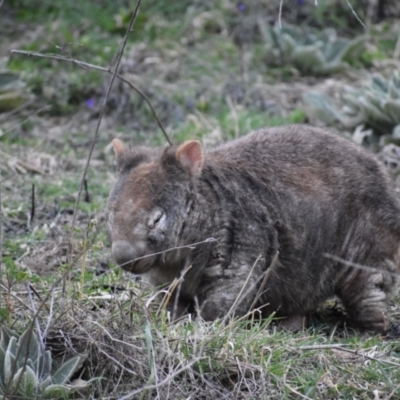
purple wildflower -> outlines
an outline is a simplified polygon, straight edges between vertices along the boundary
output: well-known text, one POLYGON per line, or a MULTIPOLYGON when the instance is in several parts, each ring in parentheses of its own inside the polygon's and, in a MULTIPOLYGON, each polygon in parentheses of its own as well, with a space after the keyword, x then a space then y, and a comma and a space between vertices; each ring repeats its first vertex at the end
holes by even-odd
POLYGON ((87 99, 85 103, 87 107, 91 109, 92 108, 93 108, 95 104, 95 100, 92 98, 88 98, 90 99, 87 99))
POLYGON ((237 7, 239 12, 243 12, 242 13, 246 10, 246 8, 245 4, 241 3, 238 3, 237 7))

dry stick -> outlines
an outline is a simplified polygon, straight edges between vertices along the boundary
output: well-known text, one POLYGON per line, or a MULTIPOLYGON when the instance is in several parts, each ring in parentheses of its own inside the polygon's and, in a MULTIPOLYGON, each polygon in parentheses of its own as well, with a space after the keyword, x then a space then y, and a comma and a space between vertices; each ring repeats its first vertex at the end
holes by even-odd
POLYGON ((273 259, 269 267, 265 273, 263 280, 259 288, 254 300, 249 309, 249 312, 251 312, 259 299, 265 286, 270 275, 275 266, 279 256, 279 252, 278 250, 275 254, 273 259))
POLYGON ((343 346, 349 346, 352 344, 346 344, 336 343, 338 344, 333 344, 315 345, 309 345, 295 347, 298 349, 301 350, 311 350, 330 349, 337 349, 342 347, 343 346))
POLYGON ((192 265, 190 265, 182 271, 180 276, 179 278, 175 278, 172 282, 168 287, 163 299, 157 311, 157 314, 162 310, 166 309, 170 301, 172 296, 177 288, 179 289, 176 291, 173 311, 172 314, 172 320, 176 319, 175 318, 175 314, 177 310, 177 301, 179 297, 180 292, 180 288, 186 274, 192 267, 192 265))
POLYGON ((88 186, 87 181, 87 179, 85 179, 84 182, 84 186, 85 194, 84 201, 88 203, 90 203, 90 198, 88 186))
MULTIPOLYGON (((110 68, 106 68, 68 57, 56 54, 44 54, 37 52, 32 51, 16 50, 15 49, 10 51, 11 53, 44 58, 53 59, 61 61, 70 62, 84 68, 94 69, 114 75, 115 71, 110 68)), ((145 101, 148 105, 157 123, 169 145, 173 145, 155 110, 149 99, 145 93, 132 83, 121 75, 117 73, 115 76, 123 82, 127 84, 130 88, 137 92, 145 101)))
POLYGON ((0 282, 2 282, 3 268, 2 269, 3 249, 3 226, 4 220, 3 222, 2 203, 2 179, 1 168, 0 170, 0 282))
POLYGON ((236 309, 237 305, 241 299, 241 297, 247 284, 248 283, 253 272, 258 262, 262 256, 262 254, 259 254, 259 255, 255 261, 240 291, 231 307, 226 315, 223 319, 222 321, 222 325, 224 324, 226 320, 232 312, 236 309))
MULTIPOLYGON (((95 144, 96 143, 100 126, 105 110, 108 98, 117 73, 128 38, 131 31, 136 20, 141 0, 138 0, 134 11, 131 18, 129 25, 122 43, 120 51, 118 55, 116 64, 115 69, 106 93, 104 97, 96 127, 89 152, 84 170, 82 176, 77 199, 75 204, 73 217, 71 225, 71 230, 69 239, 68 254, 68 258, 67 263, 71 266, 72 242, 73 234, 77 216, 77 209, 80 201, 83 188, 95 144)), ((65 280, 63 283, 63 293, 65 290, 65 280)))
POLYGON ((33 221, 35 214, 35 184, 32 184, 31 195, 31 203, 30 218, 29 223, 30 225, 34 222, 33 221))
POLYGON ((120 267, 124 267, 123 266, 139 260, 151 257, 158 255, 165 254, 168 252, 176 250, 188 248, 189 249, 195 249, 195 246, 201 244, 213 242, 217 241, 217 239, 211 237, 203 241, 190 244, 181 246, 179 246, 167 249, 166 250, 150 254, 130 260, 124 263, 119 265, 120 267))
POLYGON ((365 25, 355 11, 351 4, 349 0, 347 0, 347 4, 353 14, 358 21, 364 28, 364 29, 366 28, 365 25))
POLYGON ((281 30, 282 26, 282 12, 283 4, 283 0, 280 0, 279 9, 279 20, 278 18, 279 23, 279 27, 281 30))
POLYGON ((346 260, 342 258, 328 253, 324 253, 323 256, 327 258, 341 263, 347 267, 350 267, 362 270, 370 271, 383 272, 386 274, 391 275, 396 277, 400 276, 400 273, 393 272, 387 271, 382 271, 382 269, 374 267, 367 266, 349 261, 346 260))
POLYGON ((285 382, 285 387, 290 390, 290 391, 303 399, 309 400, 313 400, 311 398, 302 394, 287 384, 285 382))
POLYGON ((311 346, 302 346, 296 347, 300 350, 312 350, 317 348, 320 349, 335 349, 341 351, 346 352, 374 361, 393 366, 400 367, 400 364, 385 360, 383 360, 370 356, 364 354, 360 354, 358 351, 352 350, 344 347, 343 343, 338 345, 325 345, 326 346, 325 348, 324 345, 311 346))
POLYGON ((400 389, 400 385, 397 386, 397 387, 392 390, 392 392, 383 400, 390 400, 396 392, 400 389))

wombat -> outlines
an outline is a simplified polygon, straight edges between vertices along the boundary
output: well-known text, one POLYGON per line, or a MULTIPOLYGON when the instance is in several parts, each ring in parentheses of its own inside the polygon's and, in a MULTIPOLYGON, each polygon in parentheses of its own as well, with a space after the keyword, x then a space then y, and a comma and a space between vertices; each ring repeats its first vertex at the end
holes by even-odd
POLYGON ((304 125, 293 125, 259 130, 210 150, 204 150, 198 140, 187 141, 179 145, 154 149, 139 146, 129 149, 117 138, 113 143, 120 175, 108 199, 108 225, 114 258, 121 267, 136 274, 146 274, 151 283, 157 286, 171 282, 186 270, 181 286, 173 302, 178 313, 195 308, 204 320, 213 320, 231 313, 241 316, 256 308, 264 315, 274 314, 296 321, 314 310, 331 295, 338 295, 346 308, 351 322, 359 328, 382 333, 387 329, 387 302, 394 287, 400 264, 400 206, 383 168, 372 154, 348 140, 330 132, 304 125))

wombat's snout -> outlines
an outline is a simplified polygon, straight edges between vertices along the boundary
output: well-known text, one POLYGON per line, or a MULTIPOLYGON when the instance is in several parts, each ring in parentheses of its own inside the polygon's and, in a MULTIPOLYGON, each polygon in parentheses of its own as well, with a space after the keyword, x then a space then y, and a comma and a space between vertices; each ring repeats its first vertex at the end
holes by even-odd
POLYGON ((145 242, 141 241, 136 241, 133 245, 127 241, 123 240, 119 240, 112 243, 112 254, 114 258, 118 265, 127 270, 131 270, 133 266, 135 259, 141 257, 145 254, 146 250, 146 246, 145 242))

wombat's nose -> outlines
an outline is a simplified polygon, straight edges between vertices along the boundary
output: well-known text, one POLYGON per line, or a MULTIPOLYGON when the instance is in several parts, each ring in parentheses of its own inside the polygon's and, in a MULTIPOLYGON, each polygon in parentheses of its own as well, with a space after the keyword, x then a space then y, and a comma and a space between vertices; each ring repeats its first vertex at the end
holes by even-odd
POLYGON ((114 257, 117 264, 124 268, 124 267, 129 268, 133 261, 138 258, 144 255, 146 250, 146 246, 144 242, 139 241, 132 244, 127 241, 121 240, 112 243, 112 253, 114 257))

